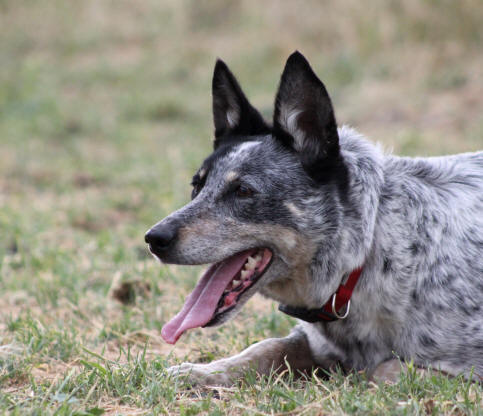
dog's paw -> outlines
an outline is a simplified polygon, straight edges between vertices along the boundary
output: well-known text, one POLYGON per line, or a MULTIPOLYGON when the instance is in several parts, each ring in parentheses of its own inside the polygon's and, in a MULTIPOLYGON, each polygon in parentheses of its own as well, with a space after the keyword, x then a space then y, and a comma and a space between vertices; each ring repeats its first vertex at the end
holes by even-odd
POLYGON ((173 366, 167 369, 167 372, 170 377, 179 378, 194 386, 229 386, 233 385, 233 378, 230 377, 227 371, 223 366, 210 364, 200 364, 184 363, 177 366, 173 366))

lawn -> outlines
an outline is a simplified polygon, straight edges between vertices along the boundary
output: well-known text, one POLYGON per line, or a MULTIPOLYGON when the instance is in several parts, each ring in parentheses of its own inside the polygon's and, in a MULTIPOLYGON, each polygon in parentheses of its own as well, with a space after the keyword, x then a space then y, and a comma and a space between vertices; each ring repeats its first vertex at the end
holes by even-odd
POLYGON ((191 176, 212 147, 211 78, 215 57, 222 57, 235 72, 253 103, 270 118, 274 94, 285 59, 296 48, 307 56, 331 93, 339 122, 350 124, 389 150, 406 155, 437 155, 483 148, 483 8, 479 0, 386 2, 382 1, 299 2, 213 1, 66 1, 0 0, 0 413, 16 415, 192 414, 483 414, 483 386, 436 374, 419 375, 413 368, 396 384, 374 384, 362 374, 334 374, 329 378, 295 379, 291 373, 261 378, 251 372, 237 387, 220 389, 193 389, 181 380, 167 378, 166 367, 186 360, 203 362, 233 354, 266 337, 286 335, 296 321, 278 312, 276 303, 254 296, 235 320, 219 328, 189 331, 173 348, 160 338, 160 327, 179 310, 202 268, 159 265, 148 253, 143 240, 144 232, 154 223, 189 200, 191 176))

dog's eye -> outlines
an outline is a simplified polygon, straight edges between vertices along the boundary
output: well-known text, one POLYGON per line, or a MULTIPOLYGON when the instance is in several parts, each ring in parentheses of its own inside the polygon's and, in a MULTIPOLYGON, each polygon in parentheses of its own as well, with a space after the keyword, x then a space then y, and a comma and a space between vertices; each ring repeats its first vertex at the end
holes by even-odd
POLYGON ((193 199, 198 195, 201 190, 202 186, 199 184, 193 184, 193 187, 191 195, 191 199, 193 199))
POLYGON ((255 193, 254 190, 247 186, 242 184, 240 184, 236 190, 235 192, 237 197, 244 198, 251 197, 255 193))
POLYGON ((207 177, 206 170, 202 169, 203 173, 203 177, 200 177, 200 174, 198 173, 193 176, 191 183, 192 187, 193 187, 191 195, 191 199, 194 199, 201 191, 206 181, 206 175, 207 177))

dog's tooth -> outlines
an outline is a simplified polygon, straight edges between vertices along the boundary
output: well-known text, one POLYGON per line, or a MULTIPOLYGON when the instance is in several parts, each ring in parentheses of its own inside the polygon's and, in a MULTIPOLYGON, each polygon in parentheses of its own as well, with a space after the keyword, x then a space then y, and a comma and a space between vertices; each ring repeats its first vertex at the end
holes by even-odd
POLYGON ((233 288, 238 286, 241 282, 240 280, 233 280, 232 283, 233 288))
POLYGON ((242 270, 241 273, 241 279, 243 280, 247 279, 250 274, 250 271, 248 270, 242 270))
POLYGON ((258 263, 262 260, 262 256, 261 254, 257 254, 254 258, 256 262, 257 263, 258 263))
POLYGON ((255 259, 253 257, 249 256, 246 263, 245 268, 248 270, 253 270, 255 267, 257 263, 255 259))

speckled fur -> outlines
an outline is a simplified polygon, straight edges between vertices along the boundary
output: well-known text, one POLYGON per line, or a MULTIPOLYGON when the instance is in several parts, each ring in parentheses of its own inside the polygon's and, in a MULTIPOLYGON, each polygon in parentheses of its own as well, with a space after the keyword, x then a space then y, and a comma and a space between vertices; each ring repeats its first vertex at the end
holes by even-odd
MULTIPOLYGON (((269 247, 274 253, 274 263, 253 289, 276 301, 306 308, 317 308, 324 304, 353 269, 363 265, 363 272, 354 292, 349 316, 344 320, 311 324, 302 321, 288 338, 267 341, 237 356, 206 365, 188 364, 170 369, 173 374, 189 374, 193 381, 209 384, 229 384, 234 380, 226 375, 242 367, 253 365, 263 373, 282 364, 284 355, 297 356, 288 362, 296 368, 307 368, 309 356, 311 366, 327 367, 336 362, 346 369, 375 371, 378 366, 395 357, 456 375, 461 373, 479 379, 483 378, 483 152, 431 158, 411 158, 388 155, 349 127, 338 128, 338 149, 326 146, 324 135, 314 137, 314 126, 307 127, 307 119, 302 120, 314 108, 331 108, 330 99, 323 94, 299 100, 290 90, 290 84, 302 89, 312 82, 318 87, 303 56, 294 54, 287 63, 277 97, 274 124, 271 135, 262 128, 261 134, 246 133, 244 114, 232 113, 249 105, 238 86, 226 67, 222 67, 223 94, 235 94, 220 102, 235 103, 232 108, 216 108, 215 123, 218 133, 217 148, 200 169, 204 177, 200 192, 190 203, 161 222, 157 226, 176 223, 179 230, 175 245, 161 257, 163 261, 182 264, 201 264, 219 261, 239 251, 254 247, 269 247), (228 191, 239 178, 256 190, 256 195, 248 199, 237 199, 228 191), (344 168, 325 181, 326 172, 315 172, 316 164, 328 162, 331 157, 339 158, 344 168), (318 158, 307 159, 302 153, 307 148, 320 153, 318 158), (234 119, 238 121, 236 134, 225 129, 234 119), (226 121, 222 128, 216 125, 216 119, 226 121), (311 147, 310 140, 317 140, 317 145, 311 147)), ((310 119, 323 130, 328 121, 310 119)), ((233 317, 245 301, 226 319, 233 317)))

